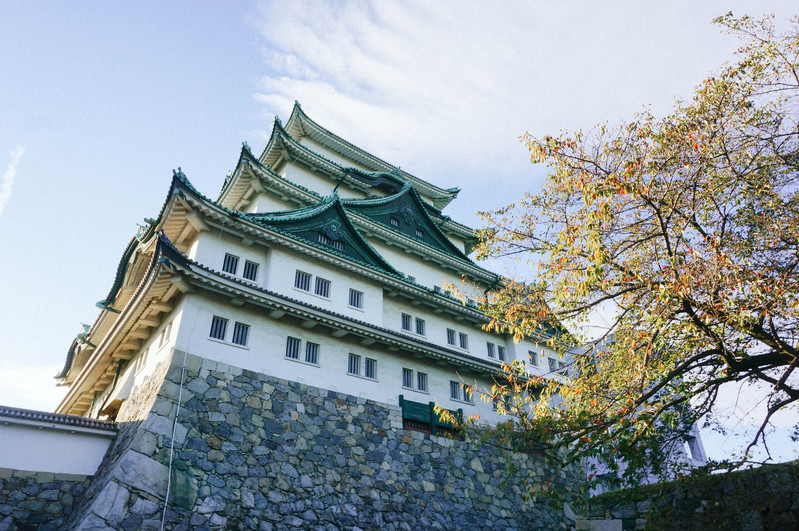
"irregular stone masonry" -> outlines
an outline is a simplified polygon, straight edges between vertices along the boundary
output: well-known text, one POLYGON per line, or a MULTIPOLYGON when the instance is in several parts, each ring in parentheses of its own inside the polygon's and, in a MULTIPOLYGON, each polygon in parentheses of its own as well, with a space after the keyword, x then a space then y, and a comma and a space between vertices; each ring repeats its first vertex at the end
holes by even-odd
POLYGON ((572 512, 547 500, 523 501, 521 479, 558 482, 568 500, 580 471, 548 470, 539 458, 403 430, 399 408, 264 375, 188 355, 171 465, 170 458, 173 422, 180 388, 183 353, 177 353, 162 385, 148 385, 128 402, 137 406, 120 410, 120 442, 112 450, 81 508, 69 522, 71 527, 98 529, 159 529, 167 483, 171 473, 169 502, 165 517, 166 529, 386 529, 570 529, 575 522, 564 515, 572 512), (125 416, 149 403, 153 404, 143 422, 125 416), (510 475, 507 462, 511 460, 517 472, 510 475))
POLYGON ((42 531, 63 529, 64 521, 72 512, 75 501, 82 496, 91 478, 84 475, 58 474, 43 472, 30 472, 0 468, 0 530, 25 529, 37 529, 42 531))

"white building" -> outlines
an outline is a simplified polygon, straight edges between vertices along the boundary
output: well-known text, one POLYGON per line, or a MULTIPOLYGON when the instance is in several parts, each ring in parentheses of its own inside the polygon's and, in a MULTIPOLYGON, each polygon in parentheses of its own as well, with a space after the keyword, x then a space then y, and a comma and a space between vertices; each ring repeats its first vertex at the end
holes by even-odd
POLYGON ((479 400, 479 391, 489 389, 503 361, 532 360, 531 373, 546 375, 559 370, 556 354, 543 345, 547 337, 514 343, 510 337, 482 331, 486 319, 473 302, 500 280, 497 275, 476 265, 467 256, 476 242, 473 231, 440 212, 458 195, 455 188, 443 189, 414 176, 362 150, 313 122, 296 104, 285 126, 276 120, 269 143, 258 158, 245 143, 235 170, 226 178, 217 201, 201 195, 180 171, 175 172, 160 215, 127 244, 113 285, 94 324, 73 342, 59 380, 70 390, 57 409, 58 413, 115 418, 133 389, 144 384, 160 362, 184 352, 295 381, 399 406, 403 395, 408 427, 427 429, 423 413, 430 402, 491 421, 498 418, 491 402, 479 400), (444 288, 449 281, 463 290, 464 301, 454 297, 444 288))

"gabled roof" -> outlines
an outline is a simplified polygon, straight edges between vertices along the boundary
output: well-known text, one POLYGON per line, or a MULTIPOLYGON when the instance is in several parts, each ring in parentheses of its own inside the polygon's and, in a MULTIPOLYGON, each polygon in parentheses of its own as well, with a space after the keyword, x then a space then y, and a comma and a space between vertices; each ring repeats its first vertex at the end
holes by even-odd
POLYGON ((393 172, 399 172, 404 180, 410 181, 425 197, 429 197, 436 208, 442 209, 457 196, 459 189, 455 187, 447 189, 442 189, 407 172, 354 145, 323 127, 309 118, 302 109, 299 102, 295 102, 291 115, 286 125, 285 131, 295 138, 306 136, 333 151, 376 172, 388 173, 393 172))
POLYGON ((394 195, 376 199, 355 199, 342 201, 346 209, 363 215, 409 237, 419 241, 440 251, 471 263, 468 257, 445 236, 431 218, 426 206, 418 193, 410 183, 406 183, 400 191, 394 195))
POLYGON ((338 254, 382 270, 390 274, 401 275, 385 259, 375 251, 352 224, 343 208, 341 199, 335 194, 326 198, 318 205, 287 211, 267 213, 242 214, 243 218, 264 227, 291 235, 334 254, 338 254))

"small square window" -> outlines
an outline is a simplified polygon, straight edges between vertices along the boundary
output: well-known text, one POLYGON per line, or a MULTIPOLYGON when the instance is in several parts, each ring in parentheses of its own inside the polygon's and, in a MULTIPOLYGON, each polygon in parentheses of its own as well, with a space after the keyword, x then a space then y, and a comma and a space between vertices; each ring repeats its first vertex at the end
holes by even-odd
POLYGON ((350 289, 349 294, 349 306, 356 308, 363 309, 363 293, 354 289, 350 289))
POLYGON ((557 360, 553 358, 548 358, 548 364, 549 370, 554 373, 557 369, 557 360))
POLYGON ((239 257, 228 253, 226 253, 223 264, 223 271, 227 273, 235 275, 238 267, 239 257))
POLYGON ((401 324, 402 330, 409 331, 411 331, 411 324, 412 320, 410 315, 406 314, 402 313, 404 314, 401 314, 401 324))
POLYGON ((408 281, 414 283, 416 282, 416 278, 414 276, 408 275, 407 278, 408 281))
POLYGON ((297 360, 299 357, 300 339, 292 337, 287 337, 286 357, 297 360))
POLYGON ((565 363, 559 361, 558 364, 558 373, 564 376, 568 376, 568 371, 565 363))
POLYGON ((295 280, 294 287, 301 290, 306 291, 310 291, 310 287, 311 275, 307 273, 297 270, 295 276, 295 280))
POLYGON ((450 381, 450 397, 455 400, 460 400, 460 392, 461 386, 459 382, 455 381, 450 381))
POLYGON ((358 375, 360 374, 360 370, 361 356, 351 353, 350 352, 348 362, 348 374, 358 375))
POLYGON ((330 292, 330 281, 317 276, 315 284, 315 294, 325 298, 329 298, 330 292))
POLYGON ((423 319, 417 318, 415 320, 416 330, 416 334, 424 336, 425 334, 425 322, 423 319))
POLYGON ((413 388, 413 371, 407 368, 403 368, 402 373, 402 386, 408 388, 413 388))
POLYGON ((213 316, 211 328, 210 333, 210 337, 216 339, 224 341, 226 336, 226 331, 228 323, 228 319, 222 318, 217 316, 213 316))
POLYGON ((493 343, 489 342, 487 344, 487 354, 489 358, 495 358, 495 346, 493 343))
POLYGON ((364 376, 367 378, 373 379, 377 379, 376 370, 377 361, 373 359, 367 358, 365 359, 364 376))
POLYGON ((232 339, 232 343, 237 344, 246 347, 250 328, 249 325, 243 324, 244 323, 235 322, 234 327, 232 339))
POLYGON ((505 347, 503 346, 497 346, 498 356, 498 360, 501 361, 506 361, 506 354, 505 347))
POLYGON ((417 387, 419 391, 428 392, 428 377, 426 373, 418 372, 417 375, 417 387))
POLYGON ((441 286, 434 286, 434 291, 438 293, 442 293, 442 289, 441 286))
POLYGON ((390 224, 395 227, 399 227, 399 221, 397 218, 393 218, 393 216, 390 220, 390 224))
POLYGON ((447 329, 447 343, 454 346, 456 343, 456 335, 455 331, 451 329, 447 329))
POLYGON ((529 350, 528 353, 529 359, 532 366, 538 366, 539 364, 538 355, 535 351, 529 350))
POLYGON ((319 345, 315 343, 307 342, 306 345, 305 362, 311 364, 318 365, 319 345))
POLYGON ((246 260, 244 265, 243 274, 242 276, 246 279, 253 281, 255 281, 257 277, 258 267, 259 267, 258 263, 253 262, 248 260, 246 260))
POLYGON ((468 350, 468 335, 464 333, 459 333, 459 344, 461 349, 468 350))

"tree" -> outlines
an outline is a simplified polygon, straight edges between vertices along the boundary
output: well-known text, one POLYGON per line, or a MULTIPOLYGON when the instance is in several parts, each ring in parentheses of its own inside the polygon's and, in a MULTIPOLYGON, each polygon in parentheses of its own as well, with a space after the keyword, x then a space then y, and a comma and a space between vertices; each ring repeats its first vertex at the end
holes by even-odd
MULTIPOLYGON (((743 40, 734 60, 698 86, 692 101, 678 103, 673 114, 660 119, 645 111, 621 127, 601 125, 590 131, 543 138, 523 136, 534 163, 546 163, 551 170, 541 190, 497 211, 482 214, 488 226, 481 234, 478 258, 505 256, 525 258, 535 265, 535 281, 527 283, 508 281, 484 307, 492 319, 487 328, 511 332, 517 337, 535 335, 541 327, 561 323, 576 331, 601 313, 612 318, 602 339, 590 348, 576 351, 568 379, 528 380, 519 362, 505 369, 507 378, 492 389, 493 400, 504 394, 511 420, 491 433, 520 447, 554 453, 572 460, 593 455, 613 467, 623 462, 628 481, 643 473, 668 473, 667 451, 713 410, 721 385, 759 383, 768 407, 751 445, 766 444, 766 429, 773 414, 795 408, 799 398, 799 162, 799 19, 794 20, 789 33, 777 37, 771 17, 760 21, 726 15, 714 21, 743 40), (522 395, 532 385, 539 386, 540 396, 522 395)), ((565 351, 573 346, 567 341, 553 341, 552 346, 565 351)))

